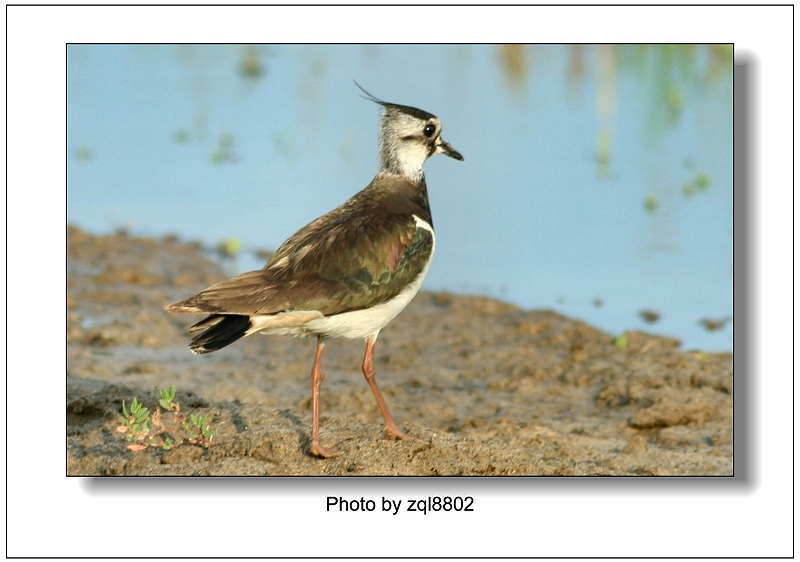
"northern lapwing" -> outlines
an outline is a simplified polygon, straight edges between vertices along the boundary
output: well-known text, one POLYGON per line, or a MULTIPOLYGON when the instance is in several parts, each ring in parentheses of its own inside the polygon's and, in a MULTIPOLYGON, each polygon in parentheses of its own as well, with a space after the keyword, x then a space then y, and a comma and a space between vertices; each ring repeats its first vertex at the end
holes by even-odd
POLYGON ((321 367, 322 352, 327 339, 339 337, 366 340, 362 369, 385 420, 384 432, 387 439, 417 439, 399 429, 390 414, 375 380, 373 360, 374 348, 379 332, 406 306, 419 290, 432 262, 435 248, 435 238, 423 166, 428 157, 441 153, 461 161, 463 156, 441 138, 442 124, 436 116, 417 108, 381 101, 356 84, 373 101, 384 108, 379 138, 380 169, 370 184, 339 207, 306 225, 284 242, 261 270, 248 272, 214 285, 189 298, 166 306, 169 312, 211 314, 188 329, 193 336, 190 348, 194 353, 201 354, 218 350, 245 336, 260 332, 272 335, 317 336, 317 344, 312 373, 312 427, 310 452, 323 458, 339 454, 339 447, 322 447, 319 436, 320 392, 323 375, 321 367))

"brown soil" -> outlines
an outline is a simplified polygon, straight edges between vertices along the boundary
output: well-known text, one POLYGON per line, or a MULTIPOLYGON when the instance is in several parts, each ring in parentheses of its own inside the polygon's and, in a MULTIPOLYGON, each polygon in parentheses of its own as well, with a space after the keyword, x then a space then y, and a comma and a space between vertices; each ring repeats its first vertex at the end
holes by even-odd
POLYGON ((343 454, 329 460, 310 456, 310 371, 316 341, 255 335, 215 353, 196 357, 189 352, 187 328, 201 316, 168 314, 162 307, 227 277, 220 267, 206 257, 199 245, 182 243, 173 237, 160 240, 134 238, 121 234, 95 238, 71 226, 68 230, 67 329, 67 471, 69 475, 733 475, 733 371, 731 354, 682 352, 675 340, 632 331, 627 348, 618 350, 611 335, 547 310, 528 311, 488 298, 423 292, 382 332, 376 346, 377 380, 396 420, 402 429, 431 443, 383 440, 381 414, 360 371, 363 343, 336 339, 327 344, 323 364, 326 376, 322 389, 322 444, 339 444, 343 454), (137 397, 154 411, 159 389, 175 384, 183 411, 209 416, 216 444, 208 448, 186 443, 170 451, 152 447, 139 452, 130 451, 124 434, 117 432, 122 402, 137 397))

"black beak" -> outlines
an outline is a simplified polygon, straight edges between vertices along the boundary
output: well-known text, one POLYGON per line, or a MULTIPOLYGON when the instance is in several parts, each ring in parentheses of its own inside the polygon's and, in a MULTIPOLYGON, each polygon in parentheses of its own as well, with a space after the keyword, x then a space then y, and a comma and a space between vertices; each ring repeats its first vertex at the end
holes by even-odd
POLYGON ((462 161, 464 160, 463 156, 457 151, 448 143, 442 139, 441 143, 438 147, 442 153, 455 159, 462 161))

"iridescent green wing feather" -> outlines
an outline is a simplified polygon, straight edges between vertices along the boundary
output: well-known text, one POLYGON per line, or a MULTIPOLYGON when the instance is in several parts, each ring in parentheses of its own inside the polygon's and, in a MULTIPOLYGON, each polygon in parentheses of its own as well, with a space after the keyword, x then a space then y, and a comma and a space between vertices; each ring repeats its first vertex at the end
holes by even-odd
MULTIPOLYGON (((327 315, 370 307, 390 299, 398 294, 422 272, 431 257, 433 249, 433 236, 431 232, 418 226, 413 216, 394 215, 372 216, 363 215, 346 220, 331 222, 285 255, 271 262, 264 270, 274 270, 277 281, 285 276, 304 297, 315 304, 315 309, 327 315)), ((308 309, 298 302, 294 308, 308 309)))
POLYGON ((351 217, 346 221, 326 221, 323 227, 315 220, 285 243, 262 270, 248 272, 214 285, 196 295, 169 307, 174 311, 254 315, 266 315, 288 310, 317 310, 326 315, 367 308, 390 299, 398 294, 421 273, 432 256, 434 240, 430 230, 418 227, 413 216, 385 215, 377 217, 351 217))

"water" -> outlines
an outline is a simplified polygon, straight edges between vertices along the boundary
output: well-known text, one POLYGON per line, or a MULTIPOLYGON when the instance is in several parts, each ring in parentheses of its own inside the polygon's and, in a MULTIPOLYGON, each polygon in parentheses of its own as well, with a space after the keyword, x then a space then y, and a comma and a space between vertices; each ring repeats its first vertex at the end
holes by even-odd
POLYGON ((716 331, 705 330, 700 320, 733 318, 732 50, 720 46, 550 46, 506 47, 487 45, 398 46, 72 45, 68 48, 67 221, 97 234, 124 228, 137 235, 160 236, 170 232, 214 246, 223 240, 241 241, 243 248, 235 264, 236 271, 261 268, 254 250, 273 249, 304 224, 331 209, 368 184, 377 169, 378 106, 359 97, 353 78, 379 98, 428 110, 443 120, 443 137, 466 157, 463 163, 438 155, 425 165, 437 238, 437 256, 424 288, 494 296, 527 308, 549 308, 589 322, 613 334, 638 329, 681 338, 685 349, 732 350, 733 321, 716 331), (660 319, 648 325, 639 314, 645 309, 658 312, 660 319))

